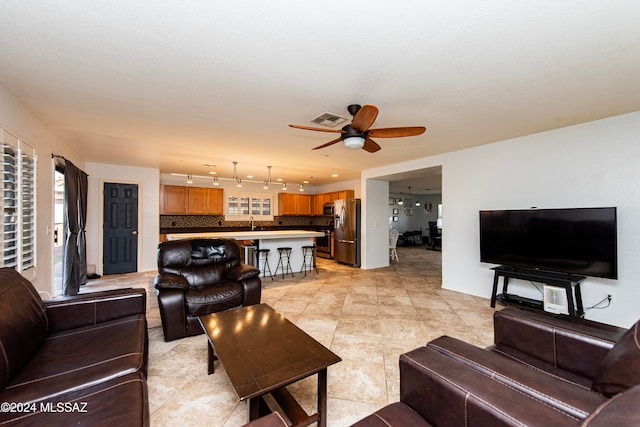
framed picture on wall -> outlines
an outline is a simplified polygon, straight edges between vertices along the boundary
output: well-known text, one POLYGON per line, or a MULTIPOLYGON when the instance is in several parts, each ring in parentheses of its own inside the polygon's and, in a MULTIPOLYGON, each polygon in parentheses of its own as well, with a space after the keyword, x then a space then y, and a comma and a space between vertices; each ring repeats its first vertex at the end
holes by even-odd
POLYGON ((399 209, 397 208, 393 208, 393 215, 398 215, 399 213, 399 209))
POLYGON ((393 222, 398 222, 399 220, 398 216, 393 216, 393 222))
POLYGON ((389 205, 394 205, 395 203, 395 199, 393 197, 389 197, 389 205))

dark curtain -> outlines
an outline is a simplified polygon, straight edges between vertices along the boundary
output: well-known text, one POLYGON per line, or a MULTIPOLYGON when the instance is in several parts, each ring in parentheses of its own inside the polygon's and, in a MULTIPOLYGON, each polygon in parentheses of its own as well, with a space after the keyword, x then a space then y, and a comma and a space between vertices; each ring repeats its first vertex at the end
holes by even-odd
POLYGON ((87 283, 87 273, 86 250, 86 229, 87 207, 87 199, 88 175, 82 171, 78 179, 79 196, 78 204, 79 208, 78 217, 79 224, 78 245, 78 253, 80 261, 80 267, 79 271, 80 277, 80 285, 83 285, 87 283))
POLYGON ((64 295, 76 295, 79 291, 80 286, 86 283, 87 279, 86 271, 86 249, 85 228, 87 204, 87 174, 65 159, 65 211, 66 237, 63 252, 63 289, 64 295))

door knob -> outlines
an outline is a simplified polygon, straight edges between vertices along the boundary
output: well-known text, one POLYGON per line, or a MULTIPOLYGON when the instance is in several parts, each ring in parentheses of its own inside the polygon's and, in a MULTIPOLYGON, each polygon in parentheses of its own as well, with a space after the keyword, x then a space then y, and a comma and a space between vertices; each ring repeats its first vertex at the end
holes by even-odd
POLYGON ((136 230, 132 231, 133 236, 134 235, 137 235, 138 234, 137 230, 136 230))

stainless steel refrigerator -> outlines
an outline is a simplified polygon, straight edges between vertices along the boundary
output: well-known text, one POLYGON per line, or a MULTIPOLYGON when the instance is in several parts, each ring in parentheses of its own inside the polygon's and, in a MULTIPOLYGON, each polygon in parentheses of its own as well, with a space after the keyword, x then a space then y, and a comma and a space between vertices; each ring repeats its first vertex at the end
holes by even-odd
POLYGON ((361 203, 360 199, 351 198, 349 199, 339 199, 334 201, 334 213, 335 217, 334 226, 334 259, 342 263, 351 265, 355 267, 360 267, 361 257, 361 203))

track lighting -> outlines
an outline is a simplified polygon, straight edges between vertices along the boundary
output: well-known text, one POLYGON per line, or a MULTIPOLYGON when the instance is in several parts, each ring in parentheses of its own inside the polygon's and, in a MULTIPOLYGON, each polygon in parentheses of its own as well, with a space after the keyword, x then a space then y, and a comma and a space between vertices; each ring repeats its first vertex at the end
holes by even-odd
POLYGON ((271 184, 271 168, 272 166, 268 165, 270 166, 267 166, 268 171, 267 178, 264 182, 263 189, 267 190, 269 188, 269 184, 271 184))
MULTIPOLYGON (((174 176, 178 176, 187 177, 187 184, 194 184, 193 178, 208 180, 213 186, 220 186, 220 181, 234 181, 237 188, 243 187, 244 182, 259 184, 262 184, 264 190, 268 190, 273 184, 282 186, 282 191, 287 191, 287 185, 282 178, 278 178, 276 183, 272 181, 271 174, 271 165, 267 166, 267 176, 265 180, 255 180, 252 175, 247 175, 248 179, 243 180, 239 178, 237 169, 238 161, 233 161, 233 177, 229 178, 221 177, 214 171, 209 172, 210 176, 202 176, 189 174, 171 173, 174 176)), ((305 191, 302 183, 299 187, 299 191, 305 191)), ((214 166, 212 165, 204 165, 207 166, 214 166)))

